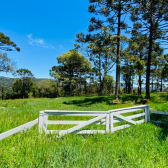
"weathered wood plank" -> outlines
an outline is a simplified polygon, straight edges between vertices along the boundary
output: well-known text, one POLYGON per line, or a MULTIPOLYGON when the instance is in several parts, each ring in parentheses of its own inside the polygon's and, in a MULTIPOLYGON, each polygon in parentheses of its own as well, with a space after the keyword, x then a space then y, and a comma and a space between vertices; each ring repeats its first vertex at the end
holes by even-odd
POLYGON ((32 121, 17 127, 5 132, 0 134, 0 140, 1 140, 7 137, 16 133, 20 131, 26 131, 26 130, 31 128, 32 127, 36 124, 38 123, 38 118, 32 121))

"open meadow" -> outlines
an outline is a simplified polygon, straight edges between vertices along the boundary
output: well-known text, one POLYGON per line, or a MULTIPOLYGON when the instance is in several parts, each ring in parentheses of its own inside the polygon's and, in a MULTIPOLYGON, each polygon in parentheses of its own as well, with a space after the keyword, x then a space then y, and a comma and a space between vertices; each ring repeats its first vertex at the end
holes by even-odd
MULTIPOLYGON (((46 135, 38 133, 38 126, 37 124, 26 132, 17 133, 0 141, 0 167, 60 167, 89 167, 100 167, 104 168, 115 167, 168 167, 168 132, 167 127, 161 127, 154 125, 150 122, 149 123, 134 125, 128 128, 112 133, 88 135, 83 135, 69 134, 57 139, 56 135, 46 135)), ((25 99, 21 99, 0 101, 0 133, 2 133, 16 127, 33 120, 39 117, 39 111, 44 110, 70 110, 93 111, 106 111, 114 109, 134 106, 139 104, 135 104, 136 95, 121 95, 120 98, 121 103, 117 104, 112 103, 114 96, 74 97, 50 98, 25 99)), ((151 99, 148 103, 151 109, 159 111, 168 111, 168 95, 164 94, 151 94, 151 99)), ((168 118, 167 117, 153 114, 150 119, 155 118, 162 121, 167 122, 168 118)), ((143 98, 143 95, 138 101, 143 98)), ((98 126, 103 128, 103 126, 98 126)))

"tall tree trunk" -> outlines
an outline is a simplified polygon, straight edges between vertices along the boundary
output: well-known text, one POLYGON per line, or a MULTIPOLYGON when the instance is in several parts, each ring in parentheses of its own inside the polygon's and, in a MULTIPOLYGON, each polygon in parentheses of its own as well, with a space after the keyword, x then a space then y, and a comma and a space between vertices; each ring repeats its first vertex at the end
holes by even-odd
POLYGON ((4 99, 4 94, 5 96, 4 89, 6 87, 3 86, 1 87, 2 97, 1 97, 3 101, 4 99))
POLYGON ((142 85, 141 76, 140 74, 139 77, 138 84, 139 82, 138 87, 138 95, 141 95, 141 89, 142 85))
POLYGON ((162 92, 162 88, 163 78, 161 76, 161 81, 160 92, 162 92))
POLYGON ((102 86, 101 73, 101 57, 99 52, 99 86, 100 84, 99 88, 100 86, 99 91, 99 95, 102 95, 102 86))
POLYGON ((105 55, 105 62, 104 73, 103 82, 103 86, 104 94, 107 94, 107 86, 104 81, 106 76, 107 76, 107 55, 105 55))
POLYGON ((154 86, 153 80, 153 76, 152 79, 152 92, 153 90, 153 84, 154 86))
POLYGON ((133 85, 134 83, 134 79, 133 81, 134 77, 132 74, 132 84, 131 82, 132 86, 131 84, 132 88, 132 93, 134 93, 133 85))
POLYGON ((115 99, 118 100, 119 98, 120 81, 120 39, 121 23, 121 5, 120 0, 118 0, 119 9, 118 10, 118 21, 117 36, 117 53, 116 68, 116 78, 115 93, 115 99))
POLYGON ((146 98, 149 99, 150 99, 150 74, 151 62, 152 50, 153 40, 152 42, 153 32, 153 16, 151 19, 150 31, 149 40, 149 49, 147 63, 146 78, 146 98))

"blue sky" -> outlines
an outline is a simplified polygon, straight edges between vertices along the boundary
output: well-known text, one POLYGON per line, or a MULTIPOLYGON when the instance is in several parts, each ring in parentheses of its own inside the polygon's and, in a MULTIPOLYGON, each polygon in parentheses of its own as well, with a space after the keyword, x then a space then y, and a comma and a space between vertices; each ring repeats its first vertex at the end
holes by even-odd
MULTIPOLYGON (((74 47, 75 40, 76 34, 82 32, 86 33, 88 28, 90 17, 91 19, 91 14, 88 13, 87 8, 88 10, 89 0, 71 0, 73 1, 65 0, 58 1, 54 0, 16 0, 14 1, 10 0, 8 1, 1 1, 1 11, 0 32, 2 32, 18 45, 17 46, 21 48, 20 52, 15 51, 11 52, 7 52, 8 57, 17 63, 17 69, 24 68, 29 69, 33 73, 36 78, 50 78, 49 73, 50 68, 57 64, 56 57, 68 51, 74 47)), ((0 72, 0 76, 12 77, 12 75, 0 72)))
MULTIPOLYGON (((50 78, 49 71, 53 65, 57 65, 57 61, 56 58, 62 54, 74 48, 76 34, 81 32, 86 33, 89 25, 89 21, 92 15, 88 12, 89 0, 63 0, 59 1, 55 0, 14 0, 16 1, 11 0, 5 1, 1 1, 1 11, 0 32, 2 32, 18 45, 17 46, 21 48, 20 52, 15 51, 11 52, 7 52, 8 57, 17 63, 17 69, 24 68, 29 69, 33 73, 36 78, 50 78)), ((0 76, 13 77, 11 73, 5 74, 7 73, 0 72, 0 76)), ((127 19, 127 24, 131 25, 132 23, 127 19)), ((115 79, 115 71, 113 71, 112 75, 115 79)))

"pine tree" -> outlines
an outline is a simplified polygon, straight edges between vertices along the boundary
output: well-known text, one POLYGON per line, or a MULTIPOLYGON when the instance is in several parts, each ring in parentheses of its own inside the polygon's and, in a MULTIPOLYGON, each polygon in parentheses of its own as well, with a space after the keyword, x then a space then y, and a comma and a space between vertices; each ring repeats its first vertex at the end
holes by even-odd
POLYGON ((165 0, 134 0, 135 4, 131 11, 131 19, 134 23, 134 29, 133 33, 134 35, 138 33, 138 32, 142 32, 143 34, 147 35, 148 39, 148 54, 147 61, 146 80, 146 98, 149 99, 150 97, 150 73, 151 69, 152 53, 153 45, 156 40, 159 44, 160 43, 166 38, 166 34, 167 30, 165 30, 168 25, 168 8, 167 1, 165 0))

